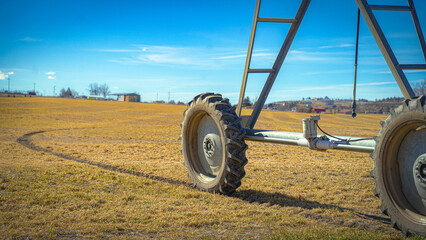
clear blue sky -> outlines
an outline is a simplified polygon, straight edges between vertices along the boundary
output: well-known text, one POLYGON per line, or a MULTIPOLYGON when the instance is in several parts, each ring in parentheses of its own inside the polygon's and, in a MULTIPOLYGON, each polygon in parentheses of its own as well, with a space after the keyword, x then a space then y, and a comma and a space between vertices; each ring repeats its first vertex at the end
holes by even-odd
MULTIPOLYGON (((162 100, 172 99, 186 102, 199 93, 212 91, 221 93, 236 104, 239 93, 255 4, 255 0, 176 1, 172 0, 140 1, 42 0, 38 1, 0 0, 0 89, 7 89, 7 74, 11 79, 11 90, 32 90, 34 86, 42 94, 51 96, 55 85, 57 90, 69 87, 82 94, 88 94, 87 89, 90 83, 108 84, 113 93, 130 92, 140 92, 143 101, 154 101, 157 97, 162 100)), ((311 4, 269 97, 267 102, 315 97, 350 98, 352 94, 355 34, 357 9, 354 1, 312 0, 311 4)), ((361 19, 359 63, 358 97, 371 99, 402 95, 365 23, 361 19)), ((424 63, 409 12, 376 12, 378 19, 400 63, 424 63)), ((251 67, 270 68, 288 29, 289 24, 260 23, 251 67)), ((301 0, 263 0, 260 17, 276 17, 293 18, 301 0)), ((258 96, 267 74, 250 75, 246 94, 252 99, 258 96)), ((426 30, 426 1, 414 0, 423 30, 426 30)), ((415 83, 426 77, 426 71, 412 71, 406 74, 410 82, 415 83)), ((369 0, 370 4, 388 3, 406 5, 404 0, 383 1, 369 0)))

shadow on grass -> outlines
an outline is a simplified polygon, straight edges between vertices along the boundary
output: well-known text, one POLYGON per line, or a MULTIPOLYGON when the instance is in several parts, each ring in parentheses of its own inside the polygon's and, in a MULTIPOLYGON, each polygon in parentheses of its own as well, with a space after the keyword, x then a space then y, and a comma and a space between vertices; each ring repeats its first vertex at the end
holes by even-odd
MULTIPOLYGON (((319 202, 296 198, 280 193, 271 193, 255 190, 240 190, 231 195, 231 197, 240 199, 250 203, 267 204, 271 206, 276 205, 283 207, 297 207, 308 210, 313 209, 334 209, 340 211, 340 212, 347 211, 354 213, 362 218, 370 220, 379 221, 385 224, 390 224, 390 219, 389 218, 361 213, 359 213, 352 209, 344 208, 336 205, 319 203, 319 202)), ((32 135, 43 133, 48 131, 38 131, 25 134, 17 139, 16 142, 32 150, 48 153, 64 159, 86 164, 107 170, 141 177, 161 182, 177 185, 182 185, 188 187, 193 188, 193 184, 187 182, 140 172, 132 170, 92 161, 60 153, 35 145, 31 140, 32 135)), ((357 228, 375 230, 384 230, 379 226, 374 226, 368 223, 355 221, 340 220, 323 214, 308 212, 299 213, 305 217, 320 221, 326 222, 331 224, 342 225, 353 228, 357 228)), ((69 129, 57 129, 60 130, 71 130, 69 129)))
MULTIPOLYGON (((381 223, 389 224, 390 220, 389 218, 361 213, 356 212, 354 209, 346 208, 331 204, 326 204, 320 203, 316 201, 312 201, 304 199, 300 199, 280 193, 269 193, 261 191, 253 190, 241 190, 235 193, 231 196, 251 203, 265 204, 269 204, 270 206, 277 205, 283 207, 297 207, 308 210, 313 209, 333 209, 341 212, 348 211, 354 213, 360 217, 366 219, 368 219, 383 222, 381 223)), ((313 218, 312 216, 309 217, 313 218)))
MULTIPOLYGON (((48 153, 64 159, 86 164, 97 167, 107 170, 137 176, 161 182, 163 182, 175 185, 183 185, 188 187, 192 187, 192 184, 184 181, 177 180, 140 172, 129 169, 123 168, 102 163, 79 158, 65 154, 55 152, 49 149, 43 148, 34 144, 31 140, 31 136, 42 133, 46 132, 48 131, 36 131, 38 132, 33 132, 25 134, 16 140, 16 142, 32 150, 37 151, 48 153)), ((62 130, 70 130, 68 129, 59 129, 62 130)))

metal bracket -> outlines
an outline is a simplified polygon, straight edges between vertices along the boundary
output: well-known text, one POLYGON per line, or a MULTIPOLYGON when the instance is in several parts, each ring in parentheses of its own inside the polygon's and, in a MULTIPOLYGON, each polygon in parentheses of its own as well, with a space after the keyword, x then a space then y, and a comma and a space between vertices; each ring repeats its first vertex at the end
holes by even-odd
POLYGON ((241 120, 241 124, 243 128, 247 128, 247 127, 250 117, 249 115, 243 115, 245 116, 240 116, 241 120))
POLYGON ((317 124, 320 119, 320 115, 312 115, 311 117, 305 118, 302 119, 303 125, 303 137, 307 140, 309 149, 317 149, 317 141, 319 140, 317 137, 317 124))
POLYGON ((311 117, 305 118, 302 119, 303 123, 303 137, 307 139, 313 139, 317 137, 317 123, 320 119, 320 115, 312 115, 311 117))

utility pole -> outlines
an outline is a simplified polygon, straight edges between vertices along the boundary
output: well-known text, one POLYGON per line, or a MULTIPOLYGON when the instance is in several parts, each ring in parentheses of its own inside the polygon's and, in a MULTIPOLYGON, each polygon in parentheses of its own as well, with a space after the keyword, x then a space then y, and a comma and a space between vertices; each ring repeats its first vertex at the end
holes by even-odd
POLYGON ((55 87, 57 86, 53 86, 53 96, 55 96, 55 87))
POLYGON ((36 83, 32 83, 34 84, 34 90, 33 90, 35 94, 35 87, 36 83))
POLYGON ((8 93, 10 93, 10 77, 8 77, 8 93))

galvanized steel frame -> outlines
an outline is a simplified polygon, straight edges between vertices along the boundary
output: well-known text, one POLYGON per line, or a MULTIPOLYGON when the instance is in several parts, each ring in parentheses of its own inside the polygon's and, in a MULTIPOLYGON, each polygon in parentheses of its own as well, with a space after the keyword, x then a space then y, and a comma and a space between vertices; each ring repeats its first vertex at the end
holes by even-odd
POLYGON ((237 115, 241 116, 241 110, 249 72, 270 72, 261 93, 255 105, 252 113, 245 127, 253 128, 269 94, 275 80, 283 63, 300 25, 309 5, 311 0, 302 0, 302 1, 294 19, 283 19, 259 18, 259 13, 261 0, 257 0, 252 28, 244 73, 237 111, 237 115), (257 24, 259 22, 269 22, 292 23, 286 37, 274 63, 272 69, 249 69, 250 65, 257 24))
MULTIPOLYGON (((237 115, 241 116, 242 107, 249 73, 269 73, 269 74, 261 93, 248 120, 243 127, 253 129, 267 98, 296 34, 309 5, 311 0, 302 0, 295 19, 271 18, 260 18, 259 15, 261 0, 257 0, 248 49, 237 110, 237 115), (272 69, 250 69, 250 65, 257 26, 258 21, 259 22, 292 23, 290 28, 274 63, 272 69)), ((372 11, 375 10, 400 11, 410 11, 415 27, 425 61, 426 63, 426 46, 425 41, 413 2, 412 0, 407 0, 408 6, 374 5, 369 5, 366 0, 355 0, 361 13, 369 28, 384 57, 386 62, 405 98, 412 99, 416 97, 407 79, 403 70, 426 69, 426 64, 399 64, 376 19, 372 11)))

